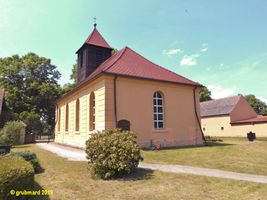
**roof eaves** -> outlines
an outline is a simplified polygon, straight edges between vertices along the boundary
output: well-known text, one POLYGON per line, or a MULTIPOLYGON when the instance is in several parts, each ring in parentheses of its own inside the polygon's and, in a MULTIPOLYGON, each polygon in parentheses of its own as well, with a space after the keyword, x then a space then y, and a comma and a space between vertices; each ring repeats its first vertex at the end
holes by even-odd
POLYGON ((165 80, 156 79, 145 77, 135 76, 123 74, 108 72, 104 71, 101 73, 106 74, 107 74, 115 76, 119 76, 124 77, 137 79, 148 80, 160 82, 170 83, 180 85, 190 86, 201 87, 201 85, 185 83, 178 82, 165 80))

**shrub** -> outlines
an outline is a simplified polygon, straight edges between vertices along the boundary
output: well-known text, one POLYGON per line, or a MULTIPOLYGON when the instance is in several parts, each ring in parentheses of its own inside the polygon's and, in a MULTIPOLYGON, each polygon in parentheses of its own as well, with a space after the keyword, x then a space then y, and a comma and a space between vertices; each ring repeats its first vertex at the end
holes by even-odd
POLYGON ((107 130, 90 135, 92 136, 86 142, 86 149, 87 157, 91 172, 93 176, 98 177, 104 179, 108 179, 120 176, 129 174, 137 168, 139 161, 143 159, 140 154, 140 150, 136 143, 136 136, 134 133, 127 131, 122 131, 118 129, 110 129, 112 130, 107 130))
POLYGON ((34 172, 33 168, 30 163, 26 162, 26 161, 19 157, 13 156, 2 156, 0 159, 0 199, 16 199, 16 197, 10 195, 10 190, 18 190, 22 191, 26 190, 30 190, 33 188, 34 184, 34 172))
POLYGON ((17 121, 8 121, 0 132, 0 143, 3 144, 9 144, 13 145, 20 144, 21 136, 22 138, 21 134, 24 127, 23 126, 21 122, 17 121))
POLYGON ((8 155, 14 156, 18 156, 21 157, 26 161, 27 161, 33 166, 35 173, 40 172, 42 169, 37 158, 36 154, 32 152, 28 151, 24 151, 20 152, 13 152, 8 155))

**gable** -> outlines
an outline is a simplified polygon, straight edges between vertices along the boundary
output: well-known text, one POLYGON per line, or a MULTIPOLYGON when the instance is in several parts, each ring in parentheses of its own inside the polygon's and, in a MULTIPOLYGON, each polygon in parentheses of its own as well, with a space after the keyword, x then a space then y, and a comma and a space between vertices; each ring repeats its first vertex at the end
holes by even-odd
POLYGON ((235 107, 230 114, 231 122, 233 122, 243 120, 254 118, 258 117, 257 116, 256 112, 254 110, 243 96, 241 96, 240 99, 235 107))

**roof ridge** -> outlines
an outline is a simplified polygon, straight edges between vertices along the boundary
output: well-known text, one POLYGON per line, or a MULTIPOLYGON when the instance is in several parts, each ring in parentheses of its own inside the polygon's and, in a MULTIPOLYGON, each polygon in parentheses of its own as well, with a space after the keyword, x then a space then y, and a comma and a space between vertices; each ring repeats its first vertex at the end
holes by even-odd
MULTIPOLYGON (((104 72, 111 68, 122 56, 125 52, 127 48, 127 46, 125 47, 119 51, 115 54, 114 55, 114 56, 120 52, 121 53, 115 61, 109 66, 108 66, 101 70, 101 72, 104 72)), ((108 59, 104 62, 102 63, 104 64, 108 59)))
POLYGON ((222 100, 230 98, 236 98, 236 97, 240 98, 243 96, 241 95, 236 95, 234 96, 230 96, 217 99, 208 100, 208 101, 201 102, 201 104, 205 103, 209 103, 210 102, 222 100))
POLYGON ((140 54, 132 49, 126 46, 126 48, 128 48, 133 51, 144 59, 153 64, 154 65, 155 65, 160 68, 169 72, 173 74, 181 77, 189 81, 191 81, 198 84, 200 83, 191 80, 181 75, 174 72, 159 65, 153 62, 140 54))

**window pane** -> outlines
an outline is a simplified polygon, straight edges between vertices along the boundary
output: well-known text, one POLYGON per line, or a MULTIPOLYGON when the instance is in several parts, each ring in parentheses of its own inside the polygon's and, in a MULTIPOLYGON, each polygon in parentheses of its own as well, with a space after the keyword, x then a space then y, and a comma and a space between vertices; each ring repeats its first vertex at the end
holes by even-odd
POLYGON ((158 99, 158 105, 162 105, 162 99, 158 99))
POLYGON ((154 122, 154 128, 157 128, 157 122, 154 122))
POLYGON ((154 99, 157 95, 156 91, 153 95, 154 99))
POLYGON ((163 122, 158 122, 158 128, 163 128, 163 122))
POLYGON ((157 105, 157 103, 156 99, 153 99, 153 105, 157 105))
POLYGON ((158 114, 158 120, 163 120, 163 114, 158 114))
POLYGON ((162 113, 163 112, 163 108, 162 107, 158 107, 158 113, 162 113))
POLYGON ((157 114, 154 114, 154 120, 157 120, 157 114))
POLYGON ((154 106, 154 113, 158 112, 157 111, 157 107, 154 106))

